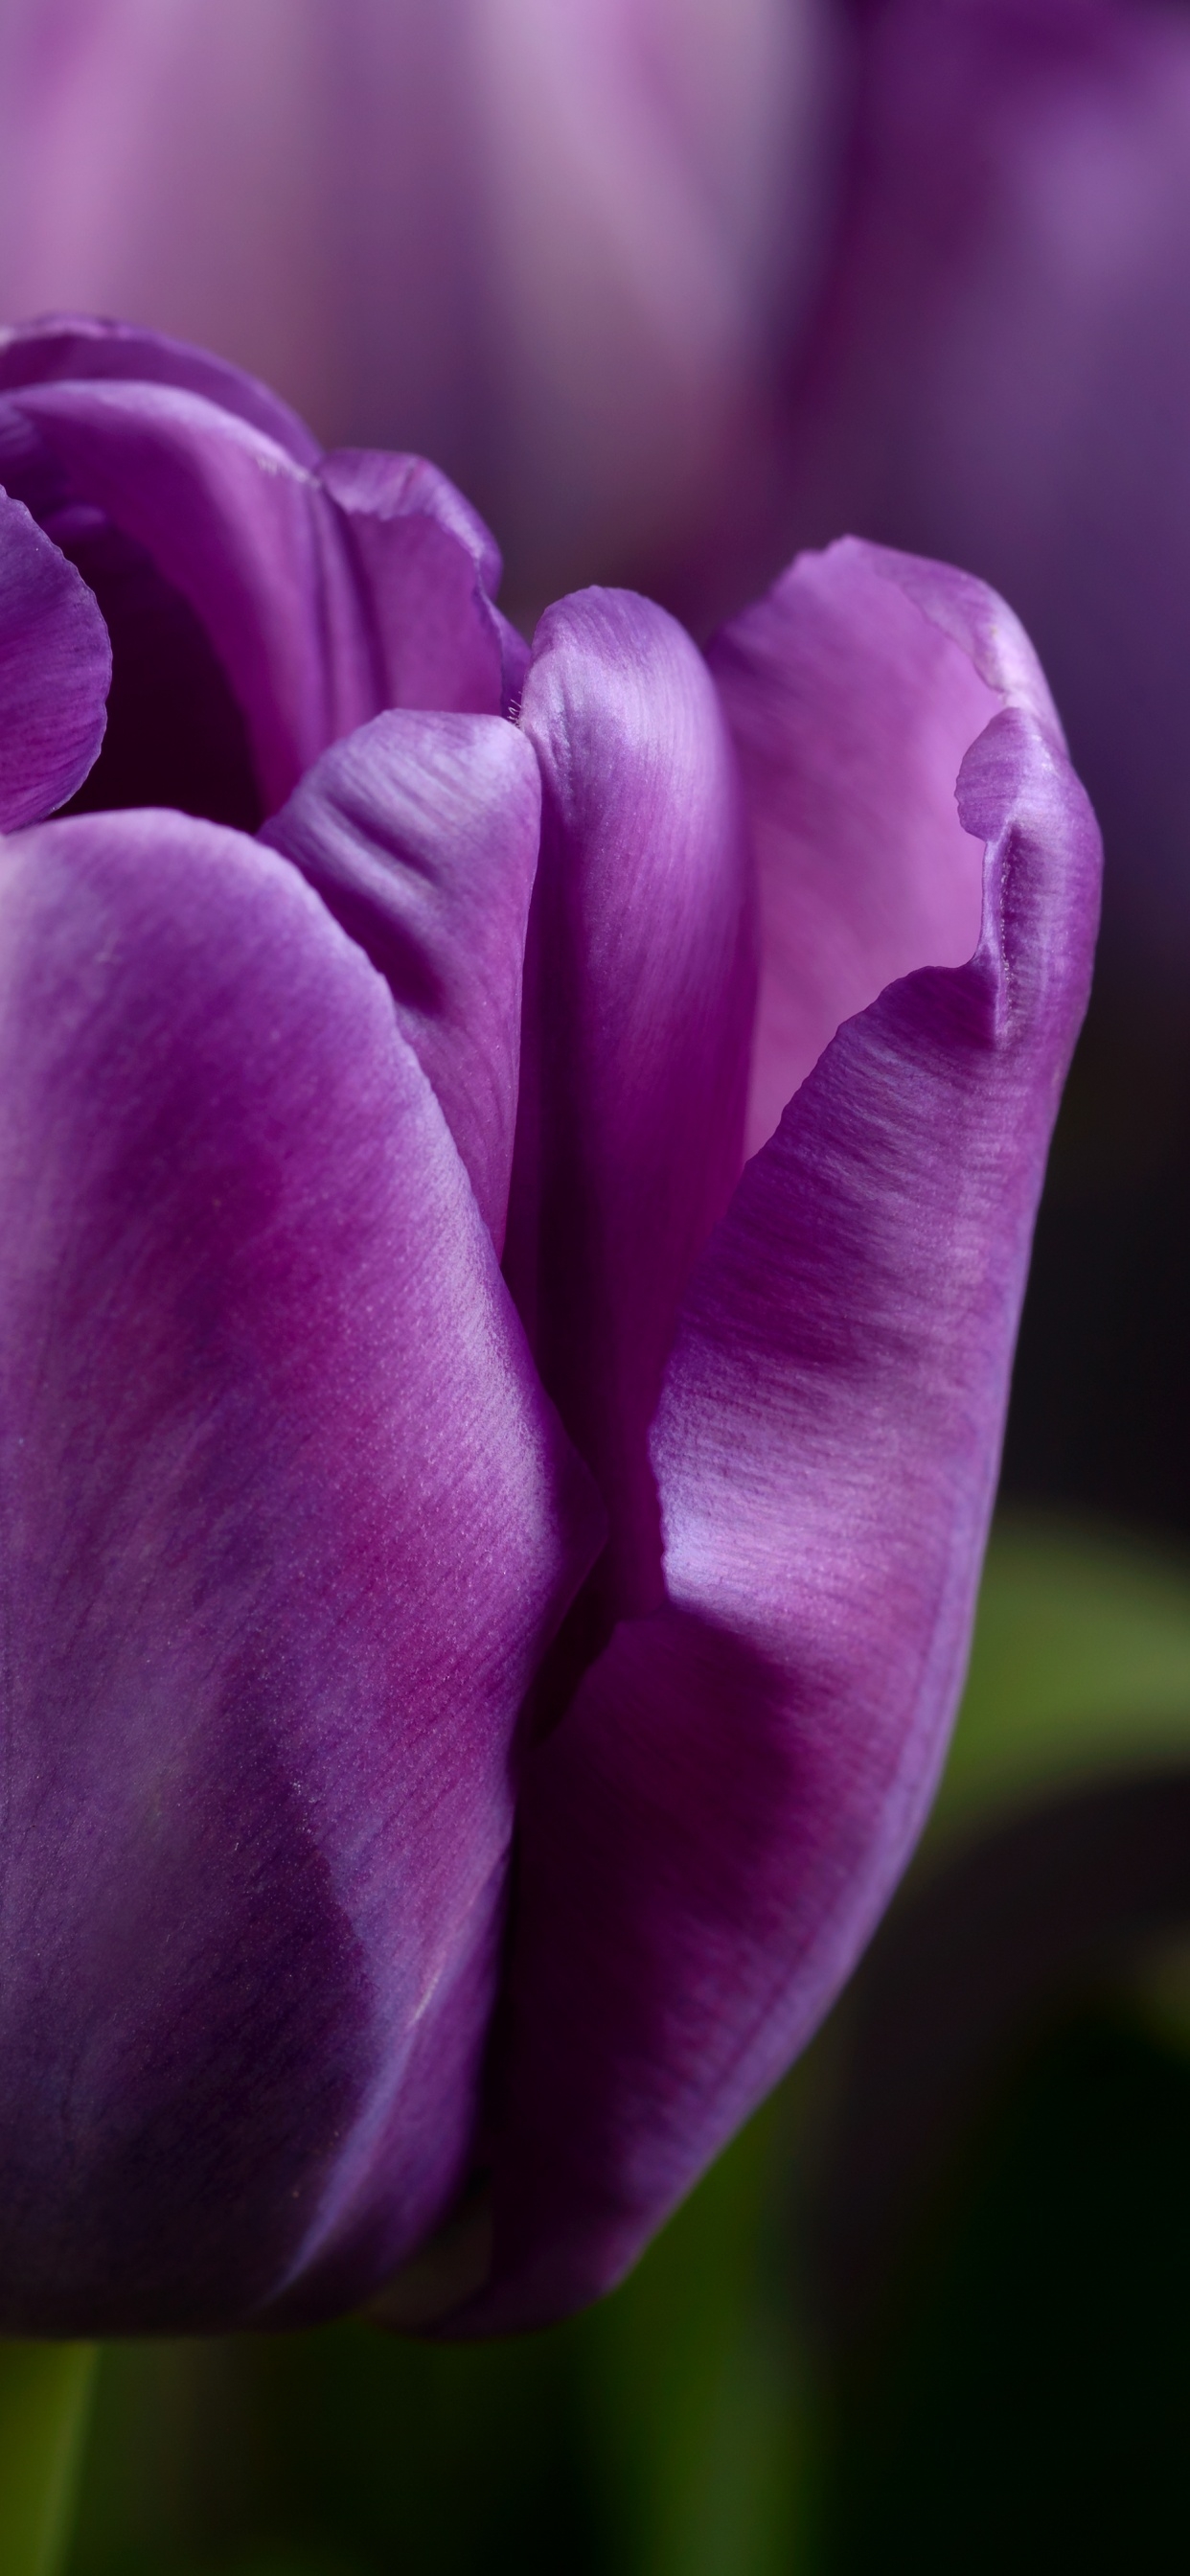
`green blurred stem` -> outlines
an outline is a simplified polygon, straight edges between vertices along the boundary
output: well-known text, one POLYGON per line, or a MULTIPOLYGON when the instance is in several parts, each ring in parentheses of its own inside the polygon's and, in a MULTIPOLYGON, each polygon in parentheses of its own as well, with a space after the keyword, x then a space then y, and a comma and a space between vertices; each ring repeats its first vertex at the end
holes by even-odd
POLYGON ((96 2361, 94 2345, 0 2341, 0 2568, 5 2576, 56 2576, 63 2566, 71 2534, 77 2473, 87 2422, 96 2361))

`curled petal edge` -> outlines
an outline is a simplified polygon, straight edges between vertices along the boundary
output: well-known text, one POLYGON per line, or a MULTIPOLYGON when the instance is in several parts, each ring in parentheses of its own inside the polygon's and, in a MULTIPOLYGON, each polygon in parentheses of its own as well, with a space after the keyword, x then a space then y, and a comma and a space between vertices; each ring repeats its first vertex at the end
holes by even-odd
POLYGON ((1009 702, 966 754, 958 788, 963 825, 987 840, 982 939, 967 966, 918 969, 842 1028, 751 1165, 691 1281, 652 1441, 665 1526, 667 1599, 661 1611, 620 1627, 555 1733, 531 1757, 524 1785, 507 2049, 495 2079, 494 2260, 487 2286, 437 2329, 457 2336, 503 2332, 556 2318, 614 2285, 714 2154, 812 2035, 852 1967, 912 1850, 936 1783, 961 1685, 998 1460, 1009 1372, 1049 1134, 1088 989, 1098 902, 1100 841, 1028 647, 1001 604, 939 566, 907 566, 918 604, 982 654, 1009 702))

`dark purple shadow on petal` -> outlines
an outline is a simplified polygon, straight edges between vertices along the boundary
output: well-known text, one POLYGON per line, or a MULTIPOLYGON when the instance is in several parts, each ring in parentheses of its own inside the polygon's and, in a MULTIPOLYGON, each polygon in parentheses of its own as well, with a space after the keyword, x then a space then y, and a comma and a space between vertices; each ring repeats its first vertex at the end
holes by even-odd
POLYGON ((537 1660, 599 1540, 588 1482, 548 1410, 442 1113, 397 1027, 387 989, 292 869, 241 835, 160 813, 80 818, 7 841, 0 850, 0 1185, 0 1493, 5 1764, 4 1982, 0 1990, 0 2315, 6 2331, 68 2333, 196 2329, 241 2320, 315 2267, 327 2298, 362 2298, 437 2223, 465 2176, 502 1906, 517 1717, 537 1660))
POLYGON ((371 2188, 357 2191, 344 2219, 302 2260, 289 2284, 269 2300, 266 2321, 272 2329, 317 2324, 360 2303, 361 2288, 383 2285, 392 2273, 393 2211, 424 2200, 424 2174, 450 2175, 466 2192, 474 2146, 474 2129, 459 2123, 456 2105, 472 2113, 476 2095, 476 2035, 488 2025, 497 1991, 506 1923, 505 1871, 502 1866, 498 1882, 480 1892, 477 1939, 457 1942, 458 1960, 412 2038, 393 2109, 370 2144, 369 2159, 375 2179, 371 2188))
POLYGON ((806 2041, 852 1967, 906 1861, 929 1804, 960 1688, 997 1465, 1011 1355, 1049 1134, 1089 984, 1099 882, 1099 836, 1050 714, 1035 712, 1036 670, 1003 604, 955 575, 875 553, 874 565, 965 637, 970 655, 1010 700, 967 754, 957 789, 964 828, 988 843, 982 940, 969 965, 912 973, 839 1031, 751 1164, 692 1276, 651 1442, 665 1526, 666 1609, 619 1630, 554 1733, 530 1755, 522 1794, 507 2055, 497 2075, 493 2286, 453 2321, 457 2331, 497 2332, 550 2318, 614 2283, 679 2196, 806 2041))
POLYGON ((108 705, 108 727, 99 759, 66 810, 75 813, 144 806, 164 806, 253 832, 263 813, 244 721, 224 672, 197 617, 180 594, 156 570, 146 552, 97 513, 78 510, 70 524, 56 520, 57 539, 97 596, 113 643, 113 679, 108 705))
POLYGON ((77 501, 69 476, 34 428, 13 405, 0 401, 0 479, 26 506, 95 593, 111 639, 113 664, 107 728, 98 760, 67 809, 72 813, 159 804, 253 831, 262 813, 243 716, 201 621, 176 589, 158 572, 144 548, 115 528, 99 509, 77 501))
POLYGON ((96 508, 149 555, 159 575, 181 594, 205 630, 241 708, 266 811, 278 806, 324 747, 378 711, 382 702, 374 646, 335 515, 313 473, 252 425, 183 387, 114 379, 32 385, 8 396, 6 405, 31 427, 55 461, 74 499, 96 508))
POLYGON ((183 386, 118 378, 31 384, 7 400, 52 453, 76 499, 97 508, 148 554, 161 577, 182 595, 208 635, 241 708, 265 811, 276 810, 323 751, 391 704, 498 714, 512 683, 504 629, 482 584, 499 559, 463 498, 422 460, 346 453, 309 468, 247 420, 183 386))
POLYGON ((648 1609, 660 1598, 660 1529, 646 1439, 687 1273, 738 1177, 754 988, 752 875, 734 759, 712 682, 690 638, 660 609, 627 593, 593 590, 557 604, 540 623, 525 688, 522 720, 543 773, 542 850, 526 960, 525 1037, 506 1268, 546 1385, 601 1487, 612 1527, 608 1555, 598 1570, 597 1646, 615 1614, 648 1609))
POLYGON ((538 765, 525 737, 499 717, 391 710, 323 755, 261 837, 296 866, 389 984, 401 1028, 439 1099, 497 1250, 503 1243, 516 1116, 525 929, 537 860, 541 795, 538 765))
POLYGON ((103 737, 111 664, 110 640, 94 598, 18 499, 0 492, 0 831, 13 831, 63 805, 94 762, 103 737))
MULTIPOLYGON (((338 2138, 358 2114, 372 2042, 368 1971, 288 1771, 284 1676, 246 1667, 229 1675, 226 1698, 204 1735, 200 1775, 174 1749, 146 1794, 143 1826, 124 1843, 120 1905, 94 1911, 72 1964, 68 2004, 61 1988, 61 1873, 95 1866, 87 1846, 105 1832, 103 1808, 67 1819, 42 1780, 51 1741, 69 1746, 72 1711, 56 1699, 41 1709, 45 1740, 9 1749, 8 1824, 23 1829, 3 1910, 5 1938, 24 1959, 3 2032, 4 2089, 0 2115, 0 2307, 6 2333, 58 2336, 201 2330, 239 2320, 267 2297, 316 2211, 338 2138), (186 1904, 185 1883, 204 1890, 200 1912, 186 1904), (181 1886, 160 1866, 172 1846, 181 1886)), ((101 1533, 94 1533, 94 1583, 103 1582, 101 1533)))
MULTIPOLYGON (((613 2284, 692 2179, 692 2147, 722 2085, 725 2035, 729 2064, 783 2012, 790 1951, 813 1948, 822 1893, 812 1874, 799 1883, 795 1837, 830 1839, 837 1769, 827 1733, 814 1725, 814 1673, 791 1679, 778 1662, 708 1619, 666 1605, 646 1619, 622 1622, 556 1730, 530 1759, 518 1814, 518 1862, 513 1876, 513 2058, 495 2067, 490 2105, 498 2230, 494 2287, 477 2302, 476 2330, 496 2333, 554 2320, 613 2284)), ((832 1867, 844 1874, 851 1856, 835 1834, 832 1867)))

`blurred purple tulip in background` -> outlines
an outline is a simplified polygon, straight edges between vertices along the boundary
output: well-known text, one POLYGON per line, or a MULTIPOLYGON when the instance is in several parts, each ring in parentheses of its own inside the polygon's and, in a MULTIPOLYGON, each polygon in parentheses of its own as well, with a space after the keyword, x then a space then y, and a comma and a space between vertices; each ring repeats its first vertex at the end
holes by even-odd
POLYGON ((380 444, 432 453, 499 526, 518 601, 540 602, 577 580, 678 563, 698 536, 726 476, 752 470, 773 439, 773 356, 810 291, 823 191, 830 185, 840 42, 825 0, 530 0, 174 0, 11 0, 0 18, 0 318, 61 306, 111 311, 206 343, 275 384, 329 443, 380 444))
POLYGON ((1176 0, 878 0, 862 15, 842 208, 813 325, 791 342, 781 445, 785 486, 772 539, 777 553, 847 527, 958 561, 1002 589, 1030 626, 1106 834, 1108 919, 1116 956, 1183 981, 1190 966, 1190 788, 1183 748, 1190 647, 1190 13, 1176 0))
POLYGON ((82 304, 200 339, 265 376, 313 420, 322 438, 425 450, 465 485, 501 535, 516 613, 586 579, 627 580, 654 593, 703 635, 768 582, 795 549, 845 529, 961 563, 1009 596, 1033 633, 1107 835, 1112 938, 1181 974, 1190 962, 1190 826, 1182 751, 1184 672, 1190 664, 1190 514, 1183 457, 1190 354, 1190 20, 1180 0, 587 0, 561 11, 544 0, 178 0, 11 0, 0 21, 0 314, 82 304))
POLYGON ((608 2287, 817 2025, 885 1903, 925 1815, 962 1679, 1030 1238, 1051 1124, 1090 978, 1099 840, 1029 643, 1005 606, 969 576, 850 540, 799 561, 702 654, 666 612, 625 591, 587 590, 548 610, 528 651, 493 606, 500 556, 460 493, 418 458, 321 448, 285 405, 216 359, 134 330, 60 321, 9 333, 0 348, 0 1100, 0 1460, 6 1708, 6 1978, 0 2006, 0 2323, 22 2333, 158 2332, 321 2318, 382 2292, 391 2321, 489 2333, 553 2318, 608 2287))

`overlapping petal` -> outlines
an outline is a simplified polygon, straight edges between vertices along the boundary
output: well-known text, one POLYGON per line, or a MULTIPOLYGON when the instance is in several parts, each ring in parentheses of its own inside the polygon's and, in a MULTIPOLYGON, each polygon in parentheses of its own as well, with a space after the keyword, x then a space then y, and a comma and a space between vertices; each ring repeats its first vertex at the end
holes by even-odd
POLYGON ((506 1265, 545 1381, 579 1449, 595 1472, 612 1520, 605 1597, 618 1610, 648 1606, 659 1592, 659 1530, 646 1440, 684 1279, 738 1176, 754 988, 750 864, 730 743, 705 665, 680 627, 652 604, 625 593, 589 591, 551 608, 539 627, 525 687, 522 720, 543 772, 542 850, 527 959, 521 1099, 506 1265))
MULTIPOLYGON (((845 1976, 905 1861, 932 1790, 962 1677, 1032 1224, 1056 1098, 1086 997, 1095 914, 1099 838, 1018 629, 978 584, 871 550, 866 562, 964 646, 1005 704, 966 755, 958 788, 964 829, 987 844, 982 935, 970 962, 905 975, 840 1030, 750 1166, 692 1278, 651 1444, 664 1516, 667 1601, 652 1617, 623 1624, 553 1735, 531 1755, 524 1784, 509 2046, 496 2099, 496 2257, 491 2289, 455 2323, 482 2332, 557 2315, 616 2279, 669 2208, 808 2036, 845 1976)), ((836 600, 860 614, 845 560, 836 600)), ((888 699, 870 701, 877 760, 888 699)), ((905 773, 887 739, 890 792, 905 773)), ((818 717, 831 722, 829 665, 818 717)))
POLYGON ((11 831, 45 816, 68 799, 95 761, 103 736, 112 658, 107 632, 95 601, 81 579, 18 502, 0 492, 0 831, 11 831))
MULTIPOLYGON (((53 534, 72 545, 80 511, 96 513, 147 559, 158 577, 193 613, 228 679, 245 726, 263 810, 275 810, 323 749, 390 704, 500 711, 512 690, 507 633, 483 585, 499 573, 499 557, 475 515, 440 474, 420 460, 347 455, 308 464, 255 422, 250 403, 237 410, 171 377, 173 345, 162 343, 155 381, 110 373, 11 386, 3 402, 11 484, 40 516, 53 512, 53 534)), ((11 377, 25 342, 9 353, 11 377)))
MULTIPOLYGON (((266 810, 279 805, 328 744, 380 712, 392 696, 392 654, 385 655, 362 561, 345 545, 345 518, 320 483, 262 431, 179 386, 100 381, 32 387, 9 399, 63 463, 76 499, 96 504, 119 531, 144 547, 159 571, 197 613, 242 706, 266 810)), ((430 519, 430 549, 441 592, 415 584, 415 598, 430 599, 430 703, 440 696, 440 627, 452 613, 470 629, 480 586, 465 547, 430 519), (458 566, 453 593, 445 575, 458 566)), ((500 638, 487 628, 487 682, 479 688, 474 662, 461 653, 461 695, 500 712, 500 638)), ((404 682, 417 690, 417 628, 404 656, 404 682)))
POLYGON ((316 466, 320 452, 317 441, 300 416, 265 384, 205 348, 126 322, 90 314, 52 313, 0 330, 0 392, 40 382, 122 380, 175 386, 199 395, 252 425, 287 451, 300 465, 316 466))
POLYGON ((6 1691, 4 1989, 0 2005, 0 2279, 6 2332, 204 2327, 283 2297, 309 2310, 350 2302, 431 2225, 462 2171, 491 1992, 511 1803, 508 1754, 518 1706, 546 1639, 598 1541, 589 1488, 542 1395, 455 1147, 379 976, 284 861, 219 827, 154 813, 66 820, 9 841, 0 854, 0 1471, 6 1691))
POLYGON ((500 552, 483 521, 442 473, 422 457, 343 449, 321 460, 319 482, 335 504, 340 530, 354 554, 368 605, 385 704, 480 711, 504 709, 519 690, 526 659, 524 643, 491 605, 503 571, 500 552))
POLYGON ((538 601, 600 574, 676 561, 698 538, 725 477, 750 490, 771 475, 771 344, 812 284, 830 196, 841 29, 827 0, 701 0, 697 13, 644 0, 473 0, 466 9, 408 0, 184 0, 152 9, 142 0, 10 0, 0 20, 0 309, 12 316, 64 301, 132 314, 230 353, 281 387, 326 438, 425 449, 474 491, 512 543, 517 596, 538 601))
POLYGON ((740 756, 758 862, 761 968, 748 1120, 748 1149, 754 1152, 772 1133, 784 1108, 842 1021, 868 1005, 891 980, 921 964, 960 964, 972 955, 983 909, 979 852, 958 821, 953 788, 963 753, 1001 703, 960 645, 877 570, 865 547, 845 539, 822 555, 802 555, 766 596, 734 621, 708 654, 740 756))
POLYGON ((6 1700, 6 1983, 0 2003, 0 2325, 31 2332, 179 2329, 333 2314, 400 2274, 389 2315, 478 2333, 544 2320, 607 2287, 822 2016, 902 1868, 930 1792, 960 1681, 1043 1153, 1088 980, 1098 841, 1031 650, 1003 605, 968 578, 848 542, 793 570, 703 658, 665 613, 626 593, 588 592, 547 613, 529 656, 492 607, 499 556, 463 498, 421 459, 313 451, 263 392, 170 343, 65 321, 0 344, 0 472, 34 513, 0 500, 10 823, 74 792, 75 816, 0 845, 0 1521, 6 1700), (496 2232, 490 2284, 465 2306, 475 2196, 490 2164, 496 2232), (113 738, 89 778, 107 659, 103 607, 117 648, 113 738), (517 1905, 503 1923, 514 1791, 522 1818, 517 1905), (143 810, 147 780, 210 819, 143 810))
POLYGON ((115 380, 35 386, 9 398, 66 469, 73 497, 98 507, 120 531, 145 549, 159 573, 187 601, 210 638, 244 715, 266 811, 279 804, 326 744, 379 710, 378 683, 356 611, 350 572, 317 501, 313 477, 265 434, 200 396, 176 387, 115 380))
POLYGON ((513 726, 496 718, 391 711, 324 755, 262 836, 298 866, 338 921, 384 975, 397 1006, 398 1021, 443 1109, 497 1250, 503 1243, 517 1109, 524 932, 537 862, 541 799, 540 776, 531 746, 513 726))

